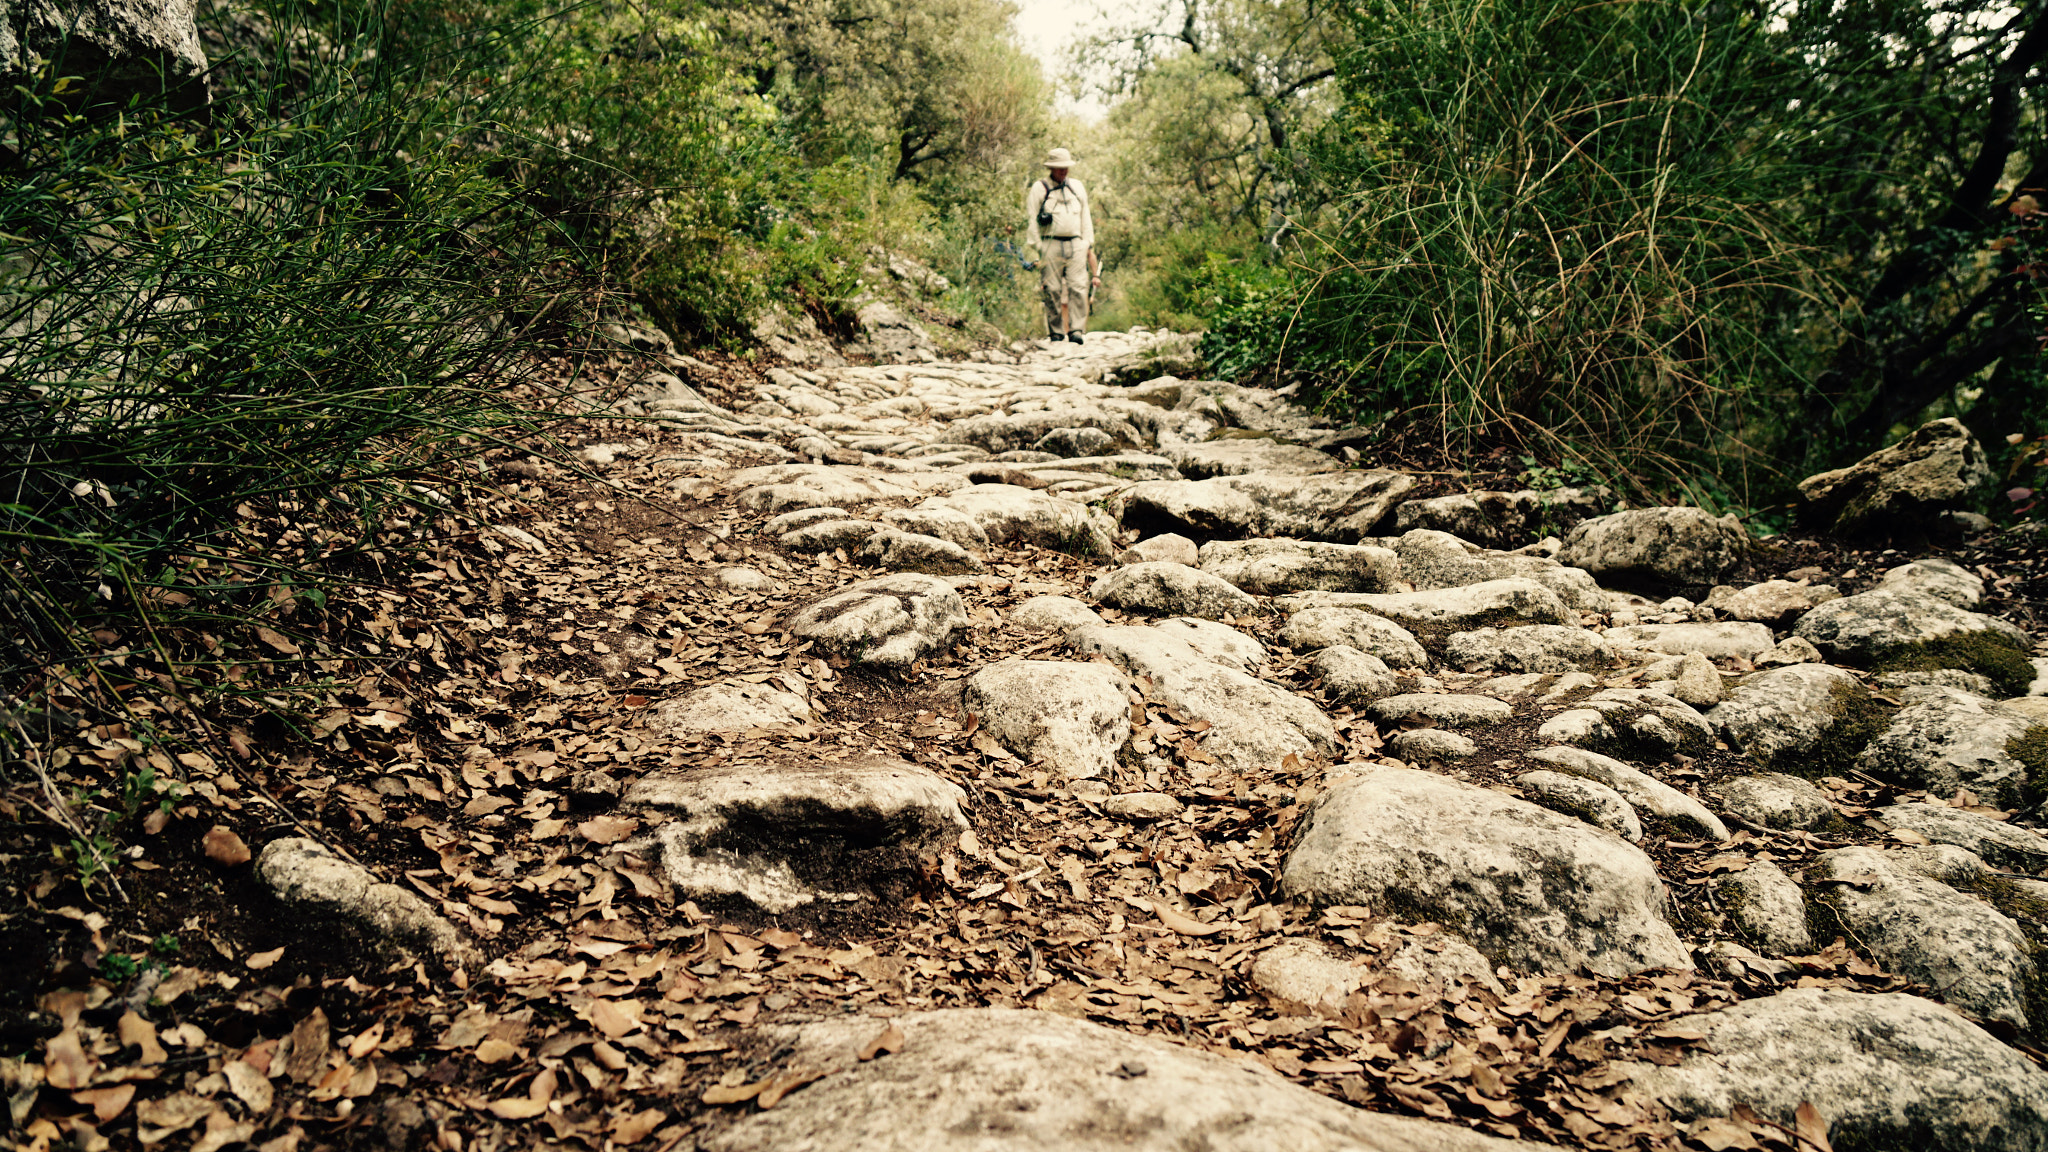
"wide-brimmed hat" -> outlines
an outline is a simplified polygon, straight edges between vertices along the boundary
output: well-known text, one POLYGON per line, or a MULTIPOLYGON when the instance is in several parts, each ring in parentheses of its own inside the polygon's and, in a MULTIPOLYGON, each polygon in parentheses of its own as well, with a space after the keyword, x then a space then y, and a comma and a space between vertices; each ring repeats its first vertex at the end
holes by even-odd
POLYGON ((1043 166, 1050 168, 1071 168, 1074 164, 1073 158, 1066 148, 1055 148, 1048 152, 1043 162, 1043 166))

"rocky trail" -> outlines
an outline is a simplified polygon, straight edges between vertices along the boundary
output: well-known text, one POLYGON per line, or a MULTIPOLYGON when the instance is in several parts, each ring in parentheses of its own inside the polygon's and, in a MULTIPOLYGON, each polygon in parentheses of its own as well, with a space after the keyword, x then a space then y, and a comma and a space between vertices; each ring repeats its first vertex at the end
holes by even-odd
MULTIPOLYGON (((1135 331, 948 362, 757 369, 672 354, 590 396, 567 457, 493 452, 489 492, 450 503, 441 548, 333 609, 357 631, 277 634, 250 661, 305 657, 350 680, 292 734, 252 731, 163 770, 187 781, 121 870, 134 901, 87 904, 23 824, 8 824, 9 947, 42 950, 47 971, 0 1005, 0 1028, 37 1055, 0 1065, 17 1147, 588 1149, 1485 1149, 1522 1141, 1611 1149, 2048 1149, 2047 843, 2035 820, 2048 775, 2048 693, 2026 581, 1965 549, 1859 553, 1825 542, 1753 541, 1738 523, 1684 507, 1618 510, 1596 489, 1469 493, 1374 463, 1366 431, 1330 427, 1277 393, 1195 378, 1187 337, 1135 331)), ((1959 458, 1958 429, 1933 424, 1871 467, 1808 485, 1845 528, 1904 509, 1959 458)), ((84 733, 100 761, 140 754, 125 730, 84 733)))

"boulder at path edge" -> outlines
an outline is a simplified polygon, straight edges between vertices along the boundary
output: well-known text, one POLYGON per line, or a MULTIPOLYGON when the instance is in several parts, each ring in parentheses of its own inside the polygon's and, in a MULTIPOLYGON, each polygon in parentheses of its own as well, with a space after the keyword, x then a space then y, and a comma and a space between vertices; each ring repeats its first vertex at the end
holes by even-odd
POLYGON ((1607 585, 1667 589, 1712 584, 1734 564, 1748 545, 1748 536, 1734 516, 1715 517, 1695 507, 1662 507, 1624 511, 1580 522, 1566 537, 1558 559, 1564 565, 1582 568, 1607 585))
POLYGON ((1940 514, 1959 507, 1991 473, 1986 454, 1972 433, 1955 417, 1928 422, 1899 442, 1846 467, 1808 477, 1797 485, 1809 518, 1841 536, 1882 535, 1932 528, 1940 514))

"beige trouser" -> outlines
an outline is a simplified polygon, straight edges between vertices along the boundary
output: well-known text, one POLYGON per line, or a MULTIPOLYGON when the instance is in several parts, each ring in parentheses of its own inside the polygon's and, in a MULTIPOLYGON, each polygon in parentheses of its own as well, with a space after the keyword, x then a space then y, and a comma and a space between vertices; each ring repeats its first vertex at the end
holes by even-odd
POLYGON ((1089 306, 1088 248, 1081 240, 1044 238, 1040 247, 1041 288, 1045 305, 1048 331, 1055 333, 1085 332, 1089 306))

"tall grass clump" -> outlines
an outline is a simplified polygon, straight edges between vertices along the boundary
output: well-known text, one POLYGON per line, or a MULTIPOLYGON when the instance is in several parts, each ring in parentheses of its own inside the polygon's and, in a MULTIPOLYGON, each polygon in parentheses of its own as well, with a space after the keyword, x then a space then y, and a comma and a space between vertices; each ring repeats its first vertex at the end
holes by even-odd
POLYGON ((17 699, 60 682, 77 691, 137 677, 170 685, 210 659, 232 664, 213 636, 203 648, 182 638, 275 611, 290 585, 318 581, 306 559, 376 549, 395 520, 442 505, 451 464, 485 441, 532 425, 502 394, 574 277, 558 272, 560 247, 521 189, 498 176, 482 140, 497 128, 489 68, 498 62, 478 37, 394 51, 375 12, 324 25, 291 8, 264 17, 242 55, 219 62, 213 106, 181 113, 162 106, 76 108, 64 99, 74 85, 47 67, 0 112, 0 131, 14 167, 0 187, 0 592, 8 625, 0 641, 0 676, 17 699), (258 520, 287 527, 261 541, 244 530, 258 520))
POLYGON ((1590 6, 1554 0, 1458 0, 1419 7, 1382 0, 1349 0, 1356 47, 1339 61, 1345 104, 1320 137, 1315 158, 1332 210, 1307 226, 1287 290, 1253 295, 1212 324, 1206 345, 1218 372, 1296 369, 1323 406, 1366 421, 1399 411, 1426 418, 1453 452, 1502 440, 1708 497, 1696 477, 1719 472, 1737 490, 1762 447, 1786 430, 1755 421, 1763 394, 1786 374, 1776 356, 1790 318, 1829 322, 1829 303, 1818 299, 1799 228, 1780 205, 1814 176, 1754 112, 1771 104, 1773 76, 1783 69, 1760 17, 1728 6, 1661 0, 1590 6))

